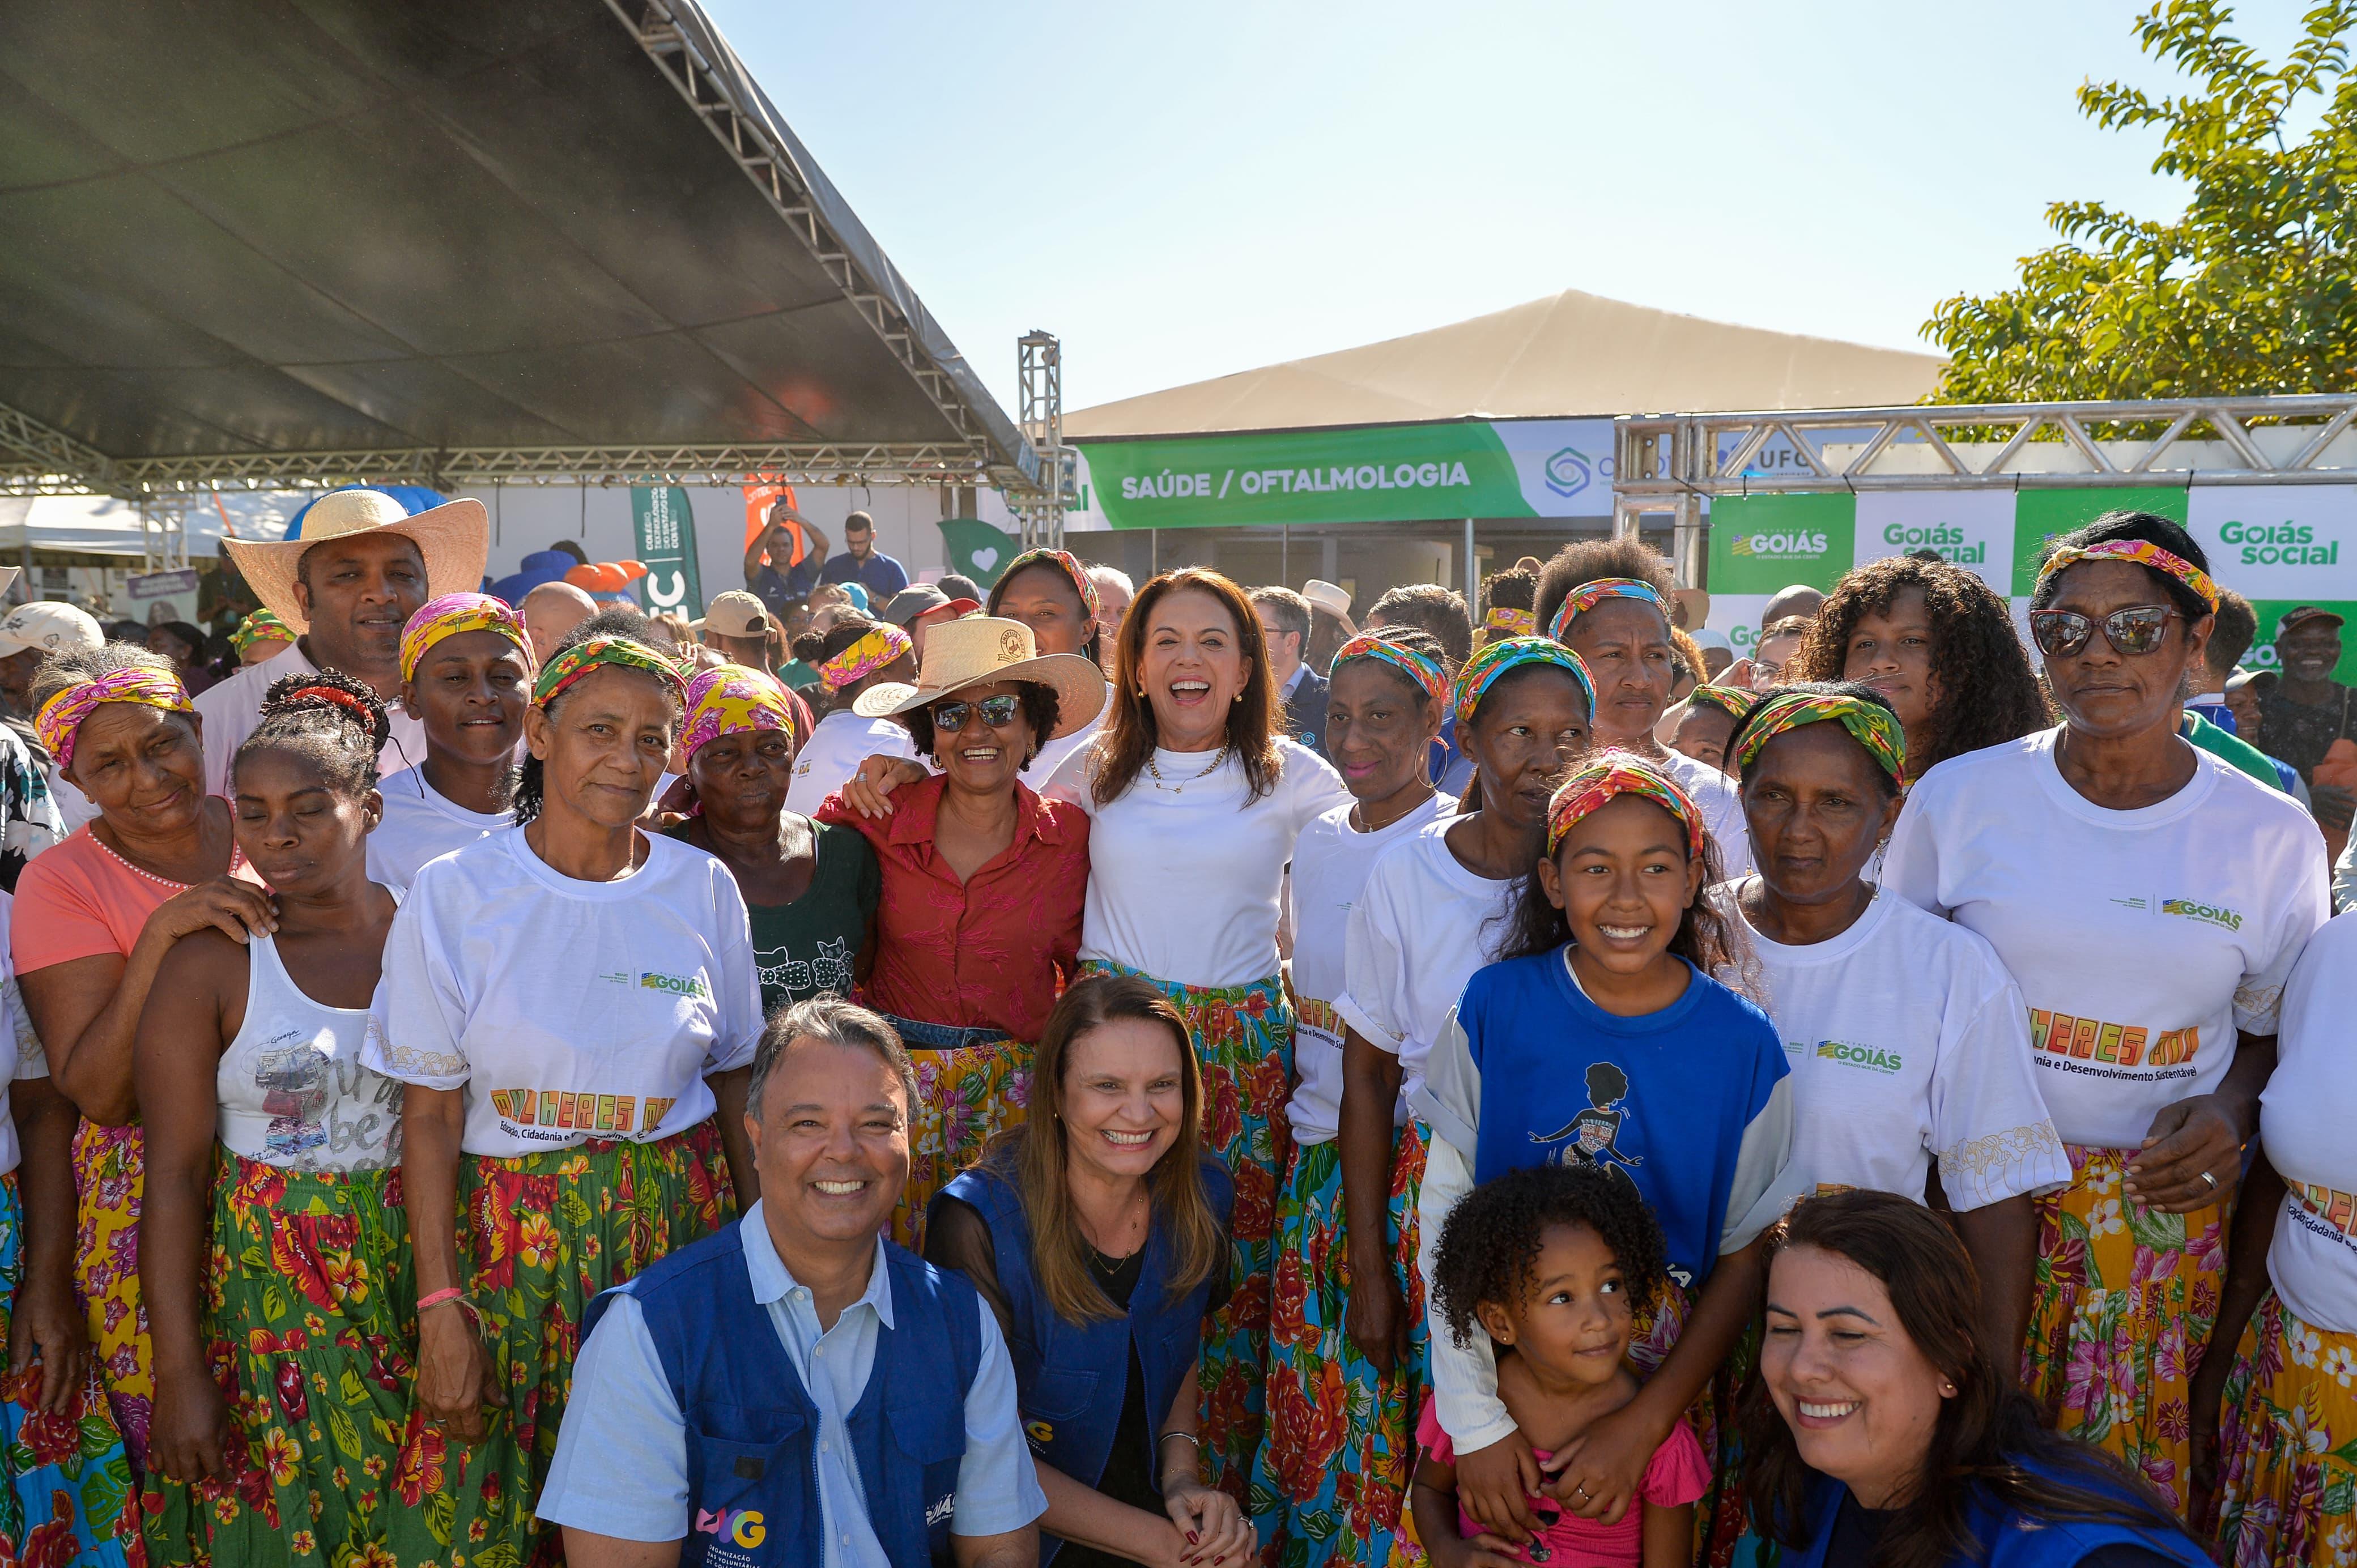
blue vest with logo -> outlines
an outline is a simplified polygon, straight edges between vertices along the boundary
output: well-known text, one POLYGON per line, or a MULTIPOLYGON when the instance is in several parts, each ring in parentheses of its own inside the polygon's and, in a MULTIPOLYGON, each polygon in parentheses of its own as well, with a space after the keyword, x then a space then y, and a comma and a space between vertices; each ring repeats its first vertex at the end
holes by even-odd
MULTIPOLYGON (((685 1423, 690 1528, 680 1560, 683 1568, 817 1563, 824 1559, 824 1526, 813 1454, 820 1416, 765 1306, 754 1297, 738 1222, 667 1257, 640 1274, 630 1286, 685 1423)), ((980 1366, 979 1300, 970 1283, 888 1242, 884 1249, 894 1324, 878 1327, 871 1375, 846 1423, 875 1536, 894 1565, 951 1563, 950 1525, 965 1444, 964 1400, 980 1366)), ((595 1299, 584 1317, 584 1339, 617 1294, 610 1290, 595 1299)))
MULTIPOLYGON (((2002 1509, 1984 1493, 1967 1513, 1967 1527, 1980 1548, 1976 1560, 1959 1559, 1955 1568, 2072 1568, 2096 1550, 2117 1545, 2135 1545, 2176 1561, 2185 1568, 2212 1568, 2209 1556, 2181 1530, 2167 1531, 2110 1523, 2039 1519, 2002 1509)), ((1823 1568, 1846 1487, 1830 1477, 1820 1477, 1809 1498, 1810 1541, 1805 1549, 1786 1558, 1788 1568, 1823 1568)), ((2084 1477, 2064 1475, 2033 1461, 2024 1461, 2024 1467, 2041 1477, 2083 1489, 2089 1486, 2084 1477)))
MULTIPOLYGON (((1085 1486, 1096 1486, 1111 1455, 1125 1396, 1133 1348, 1143 1372, 1149 1449, 1197 1359, 1211 1283, 1208 1278, 1175 1298, 1169 1294, 1170 1242, 1157 1215, 1151 1227, 1126 1316, 1079 1325, 1060 1317, 1039 1285, 1032 1265, 1030 1230, 1019 1196, 1002 1166, 994 1161, 962 1173, 941 1194, 970 1204, 988 1224, 998 1282, 1012 1316, 1008 1342, 1026 1436, 1035 1455, 1085 1486)), ((1232 1180, 1223 1164, 1206 1155, 1200 1166, 1206 1193, 1223 1229, 1232 1209, 1232 1180)), ((1042 1532, 1041 1563, 1048 1563, 1063 1542, 1042 1532)), ((1159 1474, 1155 1454, 1148 1452, 1148 1474, 1159 1474)))

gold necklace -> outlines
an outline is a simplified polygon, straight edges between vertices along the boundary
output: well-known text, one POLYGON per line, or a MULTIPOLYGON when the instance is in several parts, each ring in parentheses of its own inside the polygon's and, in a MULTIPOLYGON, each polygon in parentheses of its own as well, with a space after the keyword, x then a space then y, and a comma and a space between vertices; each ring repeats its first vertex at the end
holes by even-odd
POLYGON ((1211 763, 1198 773, 1183 779, 1175 785, 1167 783, 1160 772, 1154 755, 1150 751, 1146 761, 1146 767, 1157 789, 1164 789, 1175 795, 1182 793, 1186 785, 1196 782, 1209 777, 1222 767, 1230 748, 1224 743, 1214 755, 1211 763))

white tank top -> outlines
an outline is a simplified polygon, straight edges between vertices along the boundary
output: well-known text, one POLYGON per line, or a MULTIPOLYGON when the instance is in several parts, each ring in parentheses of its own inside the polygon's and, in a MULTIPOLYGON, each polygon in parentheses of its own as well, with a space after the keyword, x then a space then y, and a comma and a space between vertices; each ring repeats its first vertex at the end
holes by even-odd
POLYGON ((219 1140, 235 1154, 271 1165, 300 1171, 365 1171, 392 1167, 400 1160, 401 1085, 362 1066, 359 1058, 370 1010, 328 1007, 302 993, 286 972, 271 937, 258 934, 250 939, 249 993, 242 1026, 221 1058, 217 1077, 219 1140))

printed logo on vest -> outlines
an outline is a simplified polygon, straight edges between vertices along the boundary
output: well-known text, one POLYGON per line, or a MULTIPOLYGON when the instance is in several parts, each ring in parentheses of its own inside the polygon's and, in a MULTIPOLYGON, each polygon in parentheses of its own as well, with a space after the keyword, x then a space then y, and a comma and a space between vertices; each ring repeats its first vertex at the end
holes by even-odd
POLYGON ((1053 1435, 1051 1423, 1044 1420, 1036 1419, 1027 1423, 1024 1429, 1028 1443, 1036 1448, 1043 1448, 1051 1442, 1053 1435))
POLYGON ((2160 907, 2162 914, 2185 918, 2216 925, 2230 930, 2239 930, 2245 918, 2241 913, 2184 898, 2165 898, 2160 907))
POLYGON ((954 1493, 945 1494, 928 1507, 925 1513, 925 1522, 928 1529, 951 1520, 954 1511, 954 1493))
POLYGON ((767 1537, 764 1515, 759 1510, 724 1509, 716 1510, 696 1510, 695 1526, 698 1532, 722 1537, 747 1550, 759 1546, 767 1537))
POLYGON ((1827 1040, 1817 1043, 1814 1053, 1816 1057, 1883 1074, 1894 1074, 1903 1069, 1903 1060, 1901 1053, 1866 1047, 1847 1042, 1827 1040))

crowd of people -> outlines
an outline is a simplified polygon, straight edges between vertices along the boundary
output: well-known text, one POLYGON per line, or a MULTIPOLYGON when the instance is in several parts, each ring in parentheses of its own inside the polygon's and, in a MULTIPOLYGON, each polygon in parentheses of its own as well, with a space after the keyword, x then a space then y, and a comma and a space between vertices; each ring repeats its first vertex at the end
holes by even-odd
POLYGON ((0 622, 0 885, 15 1066, 0 1122, 0 1563, 416 1565, 1344 1565, 1887 1568, 2350 1564, 2357 1551, 2357 1064, 2339 1047, 2357 926, 2332 917, 2331 866, 2357 797, 2335 614, 2289 611, 2268 681, 2243 670, 2255 619, 2173 521, 2110 512, 2055 542, 2019 634, 2005 599, 1936 555, 1900 556, 1771 602, 1748 660, 1700 628, 1702 599, 1635 538, 1582 540, 1491 577, 1477 604, 1427 584, 1355 607, 1339 585, 1246 587, 1198 567, 1132 582, 1059 550, 1021 553, 991 584, 912 583, 854 526, 845 565, 786 507, 696 622, 538 588, 514 607, 485 593, 483 509, 328 495, 294 542, 229 542, 263 608, 239 632, 243 667, 198 693, 182 653, 38 601, 0 622))

